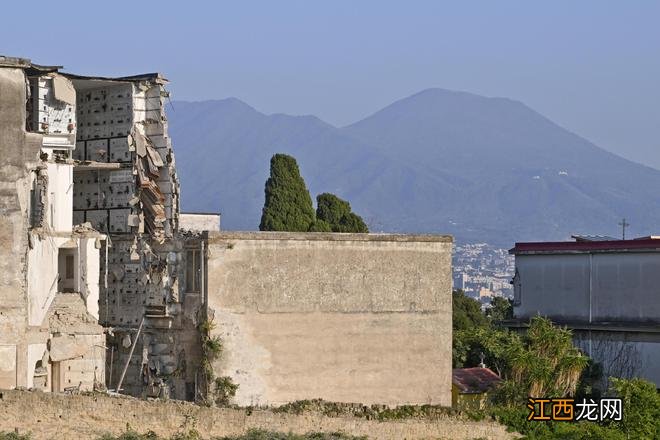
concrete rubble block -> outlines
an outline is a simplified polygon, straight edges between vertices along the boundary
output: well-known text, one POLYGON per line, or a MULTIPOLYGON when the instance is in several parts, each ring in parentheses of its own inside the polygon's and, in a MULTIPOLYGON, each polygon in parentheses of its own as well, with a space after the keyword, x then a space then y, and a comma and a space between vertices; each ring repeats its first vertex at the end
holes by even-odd
POLYGON ((54 362, 77 358, 83 356, 89 349, 88 343, 85 339, 72 335, 58 335, 50 339, 50 359, 54 362))

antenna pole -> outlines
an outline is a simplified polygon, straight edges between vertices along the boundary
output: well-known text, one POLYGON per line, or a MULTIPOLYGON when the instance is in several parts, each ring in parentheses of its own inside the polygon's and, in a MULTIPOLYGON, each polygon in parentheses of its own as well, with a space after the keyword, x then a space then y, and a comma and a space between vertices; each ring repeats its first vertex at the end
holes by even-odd
POLYGON ((618 223, 618 225, 622 227, 622 239, 625 240, 625 233, 626 227, 630 226, 630 224, 626 222, 626 220, 624 217, 621 222, 618 223))

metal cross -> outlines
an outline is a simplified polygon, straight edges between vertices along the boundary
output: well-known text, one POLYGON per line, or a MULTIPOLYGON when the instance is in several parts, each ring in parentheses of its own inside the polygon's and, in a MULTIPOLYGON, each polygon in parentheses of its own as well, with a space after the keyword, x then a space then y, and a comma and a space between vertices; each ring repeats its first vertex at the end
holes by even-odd
POLYGON ((622 239, 625 240, 625 231, 626 227, 630 226, 630 224, 626 222, 626 220, 624 217, 621 222, 618 223, 618 225, 622 227, 622 239))

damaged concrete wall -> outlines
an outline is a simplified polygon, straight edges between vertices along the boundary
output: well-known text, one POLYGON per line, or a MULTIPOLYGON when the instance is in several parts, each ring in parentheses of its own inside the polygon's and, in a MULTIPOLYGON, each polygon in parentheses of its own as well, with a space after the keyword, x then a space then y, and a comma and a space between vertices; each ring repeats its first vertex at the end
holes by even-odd
POLYGON ((50 388, 54 391, 63 391, 68 388, 75 388, 83 390, 97 389, 103 385, 105 380, 105 336, 101 327, 94 316, 89 313, 83 300, 78 293, 57 294, 49 310, 48 323, 48 328, 52 336, 48 342, 50 362, 49 367, 52 376, 50 388))
POLYGON ((303 399, 321 398, 332 401, 392 404, 451 404, 451 237, 376 234, 230 233, 209 233, 208 254, 208 306, 217 327, 213 333, 222 339, 224 346, 222 357, 214 366, 216 376, 231 376, 239 386, 235 402, 242 405, 277 404, 303 399))
POLYGON ((180 293, 184 239, 178 232, 179 198, 179 185, 164 107, 167 96, 164 78, 155 74, 136 77, 108 79, 70 75, 77 93, 77 118, 79 125, 77 140, 73 206, 75 223, 90 222, 96 229, 109 233, 111 246, 101 249, 99 308, 100 319, 110 330, 108 342, 113 358, 106 379, 110 388, 116 388, 122 370, 128 361, 128 369, 122 385, 122 392, 135 395, 159 395, 194 400, 194 371, 185 364, 199 351, 199 340, 195 319, 201 304, 197 301, 184 301, 184 295, 180 293), (130 362, 128 357, 134 343, 135 348, 130 362), (138 338, 138 329, 144 318, 144 323, 138 338))
POLYGON ((90 390, 100 384, 93 378, 98 374, 102 377, 106 349, 93 348, 100 343, 103 347, 103 330, 88 312, 80 290, 84 288, 86 296, 94 295, 94 284, 98 282, 98 247, 96 242, 104 237, 91 229, 83 231, 72 228, 72 161, 69 154, 75 145, 75 97, 72 83, 51 68, 36 67, 26 60, 0 58, 0 147, 3 153, 3 166, 0 170, 1 209, 0 242, 4 256, 1 260, 4 279, 0 288, 0 389, 21 386, 35 387, 46 391, 63 389, 53 380, 55 369, 62 374, 72 366, 76 374, 93 377, 74 384, 90 390), (83 346, 85 352, 61 358, 51 356, 52 340, 66 334, 68 343, 59 346, 83 346), (77 306, 82 312, 70 313, 77 306), (70 292, 66 298, 61 295, 65 291, 70 292), (93 366, 83 365, 90 360, 93 366), (86 261, 87 256, 96 262, 86 261), (90 250, 90 239, 94 250, 90 250))
POLYGON ((27 299, 26 286, 27 242, 29 222, 28 209, 30 170, 38 161, 42 136, 25 132, 27 90, 24 70, 25 60, 13 60, 0 57, 0 151, 2 155, 3 165, 0 169, 0 345, 0 389, 27 385, 27 299))

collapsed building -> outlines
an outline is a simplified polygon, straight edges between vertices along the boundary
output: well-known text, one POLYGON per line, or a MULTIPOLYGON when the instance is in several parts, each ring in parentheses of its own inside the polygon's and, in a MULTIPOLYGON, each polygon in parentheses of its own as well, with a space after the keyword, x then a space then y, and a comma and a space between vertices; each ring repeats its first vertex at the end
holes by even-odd
POLYGON ((165 113, 167 80, 158 74, 110 78, 62 73, 60 66, 41 66, 24 59, 0 57, 0 151, 4 152, 0 176, 0 210, 3 276, 0 286, 0 388, 31 387, 51 391, 108 389, 136 396, 170 398, 195 401, 212 397, 228 380, 239 386, 234 401, 246 405, 280 404, 294 400, 320 398, 339 401, 396 404, 451 404, 451 237, 424 235, 287 233, 219 233, 219 214, 181 214, 179 181, 165 113))
POLYGON ((11 264, 17 282, 3 296, 3 304, 16 304, 12 316, 2 317, 0 338, 0 387, 37 386, 58 392, 70 385, 85 389, 120 386, 125 393, 194 399, 195 375, 185 365, 199 345, 196 326, 201 303, 194 281, 199 274, 184 273, 185 240, 178 229, 179 185, 163 107, 167 95, 164 78, 157 74, 118 78, 89 77, 60 73, 60 66, 40 66, 23 59, 2 58, 2 144, 5 160, 2 170, 7 194, 3 209, 14 227, 4 229, 16 257, 28 249, 19 266, 11 264))
POLYGON ((185 277, 183 265, 185 242, 178 229, 179 201, 179 183, 164 110, 166 80, 158 73, 122 78, 106 78, 66 75, 75 88, 78 127, 74 152, 73 215, 75 223, 90 223, 94 229, 104 232, 110 239, 102 251, 106 256, 100 260, 103 282, 100 300, 100 321, 108 330, 111 361, 108 365, 107 385, 131 394, 194 399, 195 378, 186 364, 187 357, 195 354, 197 316, 200 306, 199 295, 185 295, 187 288, 193 293, 193 280, 185 277), (139 356, 132 357, 140 335, 139 356))

